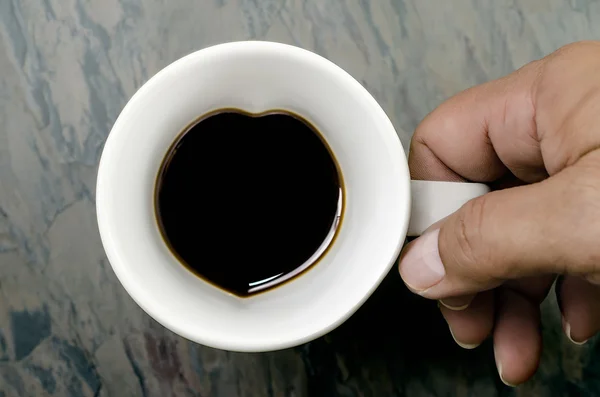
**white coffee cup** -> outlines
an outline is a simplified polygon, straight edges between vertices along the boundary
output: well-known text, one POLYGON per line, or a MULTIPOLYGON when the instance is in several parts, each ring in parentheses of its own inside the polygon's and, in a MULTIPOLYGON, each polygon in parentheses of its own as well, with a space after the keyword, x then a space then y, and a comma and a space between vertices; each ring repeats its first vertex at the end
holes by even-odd
POLYGON ((369 92, 341 68, 314 53, 292 46, 268 42, 233 42, 199 50, 171 64, 150 79, 129 101, 118 118, 107 140, 99 166, 96 197, 99 228, 106 254, 118 278, 132 298, 154 319, 177 334, 204 345, 232 351, 270 351, 294 346, 321 336, 341 324, 361 306, 387 274, 397 257, 407 235, 417 236, 433 223, 453 212, 470 199, 488 192, 488 188, 482 184, 411 181, 405 154, 392 123, 369 92), (303 116, 321 132, 335 155, 345 182, 345 205, 342 223, 335 241, 320 262, 289 282, 262 293, 244 299, 229 294, 195 276, 174 257, 161 237, 154 210, 154 189, 161 162, 179 133, 199 116, 223 108, 238 108, 255 114, 272 109, 284 109, 303 116))

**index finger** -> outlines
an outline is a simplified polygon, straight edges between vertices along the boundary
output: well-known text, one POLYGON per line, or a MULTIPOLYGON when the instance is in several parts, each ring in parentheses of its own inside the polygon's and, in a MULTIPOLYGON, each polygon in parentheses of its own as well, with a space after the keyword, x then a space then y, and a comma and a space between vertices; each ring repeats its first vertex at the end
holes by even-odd
POLYGON ((413 179, 434 180, 489 182, 495 181, 509 172, 525 182, 534 182, 544 179, 547 175, 542 158, 535 122, 535 110, 533 98, 533 89, 540 65, 536 62, 526 66, 507 76, 469 89, 460 93, 446 101, 426 117, 417 128, 412 140, 409 155, 409 165, 413 179))

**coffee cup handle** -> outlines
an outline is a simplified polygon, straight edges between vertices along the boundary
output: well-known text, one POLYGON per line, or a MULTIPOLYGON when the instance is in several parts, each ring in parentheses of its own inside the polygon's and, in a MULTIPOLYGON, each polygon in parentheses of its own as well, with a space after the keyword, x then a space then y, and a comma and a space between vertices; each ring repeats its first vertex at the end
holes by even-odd
POLYGON ((474 183, 411 180, 411 215, 407 235, 409 237, 413 237, 420 236, 428 227, 451 214, 457 210, 468 201, 489 192, 490 188, 486 184, 474 183))

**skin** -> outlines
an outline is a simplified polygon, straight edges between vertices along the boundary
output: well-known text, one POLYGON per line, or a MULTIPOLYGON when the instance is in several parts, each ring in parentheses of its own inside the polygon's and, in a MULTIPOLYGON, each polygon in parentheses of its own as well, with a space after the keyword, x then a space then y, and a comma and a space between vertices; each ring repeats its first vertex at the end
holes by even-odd
POLYGON ((474 348, 487 338, 492 336, 497 367, 501 378, 507 385, 518 385, 532 376, 538 367, 542 344, 540 332, 540 304, 557 278, 556 291, 563 320, 563 329, 569 339, 580 345, 600 330, 600 159, 600 42, 580 42, 566 46, 542 59, 531 63, 505 77, 467 90, 449 99, 425 118, 415 132, 410 148, 409 163, 413 179, 482 182, 492 185, 494 191, 467 203, 457 212, 433 226, 422 236, 405 247, 399 262, 400 274, 410 289, 426 298, 440 300, 440 308, 457 343, 466 348, 474 348), (429 258, 423 263, 426 241, 437 241, 437 247, 429 245, 429 258), (430 265, 439 259, 441 266, 435 275, 430 275, 430 265))

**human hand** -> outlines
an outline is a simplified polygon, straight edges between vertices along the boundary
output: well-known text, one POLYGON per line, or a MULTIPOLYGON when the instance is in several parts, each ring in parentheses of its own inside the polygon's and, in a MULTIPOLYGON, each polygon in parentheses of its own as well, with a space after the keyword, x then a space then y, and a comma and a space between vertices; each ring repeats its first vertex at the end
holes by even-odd
POLYGON ((498 189, 469 202, 458 211, 432 227, 422 236, 406 246, 399 261, 399 272, 410 290, 427 298, 441 300, 440 308, 457 343, 466 348, 475 347, 492 335, 497 368, 504 383, 514 386, 527 380, 537 369, 541 352, 540 305, 559 274, 556 291, 562 315, 564 332, 575 343, 583 343, 600 330, 600 166, 600 42, 581 42, 566 46, 543 59, 529 64, 508 76, 467 90, 450 99, 426 117, 416 130, 410 147, 409 162, 412 179, 485 182, 498 189))

